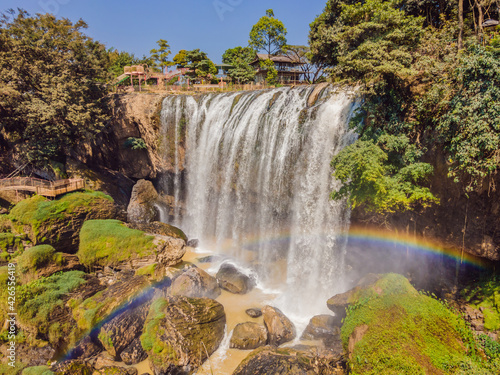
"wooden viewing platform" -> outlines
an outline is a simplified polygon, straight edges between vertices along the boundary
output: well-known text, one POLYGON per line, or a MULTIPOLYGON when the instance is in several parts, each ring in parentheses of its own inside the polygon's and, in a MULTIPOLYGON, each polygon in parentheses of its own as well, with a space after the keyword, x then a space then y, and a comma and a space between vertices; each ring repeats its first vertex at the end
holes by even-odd
POLYGON ((0 190, 30 191, 42 196, 51 197, 55 197, 59 195, 85 188, 85 181, 82 179, 68 179, 51 182, 51 181, 28 177, 15 177, 13 178, 0 179, 0 190))

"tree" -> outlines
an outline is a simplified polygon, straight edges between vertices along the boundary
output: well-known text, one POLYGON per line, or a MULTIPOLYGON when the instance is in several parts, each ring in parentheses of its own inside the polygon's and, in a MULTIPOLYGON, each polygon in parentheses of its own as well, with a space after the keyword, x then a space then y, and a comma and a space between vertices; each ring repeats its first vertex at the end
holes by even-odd
POLYGON ((260 65, 262 69, 267 70, 266 82, 269 84, 273 85, 278 83, 277 79, 278 77, 278 73, 273 61, 271 59, 268 59, 260 61, 260 65))
POLYGON ((228 70, 228 75, 235 81, 241 83, 246 83, 254 80, 255 74, 255 70, 250 64, 256 57, 255 52, 252 48, 248 47, 234 47, 236 48, 229 49, 225 51, 222 57, 222 62, 226 64, 234 66, 228 70))
POLYGON ((157 41, 159 48, 157 49, 153 49, 149 52, 152 54, 151 57, 154 62, 154 66, 160 68, 163 74, 165 72, 165 68, 174 65, 174 63, 168 60, 168 57, 171 53, 169 43, 165 40, 161 39, 157 41))
POLYGON ((173 61, 176 64, 177 68, 183 68, 187 65, 188 61, 187 62, 186 55, 187 51, 185 50, 181 50, 174 56, 173 61))
POLYGON ((263 50, 270 56, 281 51, 282 47, 287 43, 286 37, 287 31, 283 23, 274 17, 274 13, 272 9, 268 9, 266 12, 266 16, 261 17, 259 21, 253 26, 250 35, 249 46, 255 49, 256 51, 263 50))
POLYGON ((477 186, 481 186, 484 179, 500 168, 500 64, 498 56, 482 47, 474 46, 463 55, 452 79, 453 86, 458 88, 449 102, 448 111, 439 119, 438 126, 440 137, 448 152, 448 160, 452 165, 450 169, 450 175, 458 182, 460 177, 467 182, 466 190, 470 191, 477 186))
POLYGON ((108 54, 103 45, 81 33, 88 26, 81 20, 74 24, 67 19, 57 19, 50 14, 31 16, 24 10, 19 10, 17 15, 12 11, 0 20, 0 132, 5 132, 8 139, 26 161, 39 165, 46 165, 51 160, 64 161, 65 156, 70 153, 72 147, 82 141, 90 139, 103 129, 108 118, 106 102, 107 89, 105 83, 110 77, 108 71, 109 63, 108 54))
POLYGON ((187 65, 184 67, 189 68, 187 75, 191 78, 196 80, 205 79, 211 79, 216 75, 218 71, 214 63, 210 60, 205 52, 200 51, 200 49, 196 49, 194 50, 186 52, 186 57, 187 65))
POLYGON ((347 198, 353 208, 363 206, 366 210, 384 213, 389 213, 398 210, 402 211, 411 209, 417 204, 425 206, 438 202, 427 187, 421 186, 432 173, 433 169, 431 165, 426 163, 415 163, 400 169, 395 174, 389 161, 388 153, 372 141, 358 141, 353 144, 344 148, 341 152, 334 157, 331 164, 334 169, 334 176, 343 183, 342 188, 331 193, 332 199, 340 199, 347 198))
POLYGON ((304 80, 308 83, 313 84, 324 79, 325 68, 328 66, 324 63, 320 62, 312 63, 312 54, 309 47, 305 46, 295 45, 285 45, 283 48, 283 53, 291 59, 291 60, 304 63, 299 66, 304 76, 304 80))

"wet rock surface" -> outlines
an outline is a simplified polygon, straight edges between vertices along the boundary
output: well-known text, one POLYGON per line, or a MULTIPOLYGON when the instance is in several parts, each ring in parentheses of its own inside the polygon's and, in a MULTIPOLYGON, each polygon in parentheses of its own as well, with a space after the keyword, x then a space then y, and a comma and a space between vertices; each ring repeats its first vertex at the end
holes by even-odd
POLYGON ((143 180, 139 180, 133 187, 129 204, 127 208, 127 222, 145 224, 155 221, 159 215, 154 205, 158 198, 158 194, 151 181, 143 180))
POLYGON ((174 279, 171 286, 170 291, 172 295, 177 295, 195 298, 207 297, 210 298, 215 298, 219 296, 221 292, 216 279, 201 269, 194 266, 186 270, 174 279))
POLYGON ((230 347, 240 349, 255 349, 266 344, 267 340, 267 331, 265 327, 260 324, 252 322, 239 323, 234 329, 230 342, 230 347))
POLYGON ((239 294, 245 294, 251 290, 255 285, 255 281, 248 276, 244 274, 240 271, 233 265, 228 263, 224 263, 220 268, 216 275, 218 281, 221 288, 226 290, 232 293, 239 294))
POLYGON ((155 374, 189 374, 195 371, 219 346, 224 336, 226 318, 223 306, 215 300, 204 298, 190 298, 177 296, 157 299, 151 306, 145 325, 144 332, 141 338, 141 342, 148 354, 150 366, 155 374))
POLYGON ((136 364, 143 361, 147 358, 147 354, 142 347, 140 340, 140 338, 136 338, 134 341, 121 352, 120 357, 125 364, 130 365, 136 364))
POLYGON ((247 315, 248 315, 253 318, 257 318, 261 316, 262 316, 262 310, 258 308, 250 308, 245 311, 247 315))
POLYGON ((268 343, 271 345, 278 346, 286 342, 293 340, 296 336, 296 332, 295 327, 291 321, 278 309, 270 306, 265 306, 262 310, 263 317, 265 326, 268 332, 268 343))

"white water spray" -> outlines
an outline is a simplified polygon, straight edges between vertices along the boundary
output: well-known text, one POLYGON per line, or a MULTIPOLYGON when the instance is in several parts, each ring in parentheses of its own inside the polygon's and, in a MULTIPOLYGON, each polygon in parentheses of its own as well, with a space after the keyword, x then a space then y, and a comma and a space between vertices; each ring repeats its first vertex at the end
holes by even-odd
POLYGON ((165 134, 173 135, 175 144, 168 152, 172 152, 178 177, 181 162, 178 151, 179 142, 185 139, 187 180, 183 189, 177 176, 172 187, 176 199, 181 199, 181 190, 185 190, 186 215, 182 218, 176 212, 176 220, 191 237, 199 238, 202 246, 230 256, 241 264, 256 271, 261 284, 274 288, 278 284, 284 293, 277 303, 287 314, 298 317, 310 316, 321 311, 325 305, 326 299, 342 289, 341 284, 345 246, 344 237, 339 235, 349 227, 349 212, 344 202, 331 201, 328 196, 338 183, 331 176, 330 162, 333 155, 354 139, 347 124, 355 105, 351 92, 336 93, 327 87, 314 105, 308 108, 308 99, 315 87, 304 87, 224 94, 210 94, 195 98, 190 96, 170 97, 163 102, 162 120, 165 134))

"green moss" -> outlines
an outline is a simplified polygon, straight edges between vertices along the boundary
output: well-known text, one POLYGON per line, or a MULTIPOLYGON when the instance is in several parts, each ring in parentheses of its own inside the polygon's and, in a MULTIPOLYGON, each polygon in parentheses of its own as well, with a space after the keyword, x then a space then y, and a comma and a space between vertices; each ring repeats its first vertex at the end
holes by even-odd
POLYGON ((25 274, 29 272, 34 272, 42 267, 46 266, 48 264, 52 263, 60 265, 62 261, 62 257, 61 253, 56 253, 54 248, 49 245, 39 245, 28 249, 17 259, 19 271, 25 274))
POLYGON ((17 291, 17 307, 20 320, 25 324, 36 329, 39 332, 48 334, 49 326, 49 316, 56 308, 64 306, 64 297, 85 282, 84 276, 84 272, 78 271, 71 271, 63 273, 59 273, 46 277, 41 278, 24 285, 18 286, 17 291))
POLYGON ((494 276, 486 277, 482 280, 466 288, 462 289, 461 295, 464 300, 470 304, 470 306, 476 309, 483 308, 483 312, 485 320, 485 329, 493 331, 500 329, 500 278, 495 275, 494 276))
POLYGON ((142 231, 131 229, 125 226, 121 221, 115 220, 90 220, 85 222, 80 232, 80 246, 77 254, 81 263, 87 266, 102 265, 100 266, 112 265, 130 259, 137 257, 139 258, 153 254, 155 250, 155 246, 153 242, 154 237, 145 235, 142 231))
POLYGON ((37 366, 33 367, 26 368, 22 371, 22 375, 54 375, 54 371, 53 373, 48 366, 37 366))
POLYGON ((13 253, 17 251, 23 252, 24 247, 21 241, 25 238, 22 236, 18 236, 12 233, 7 232, 5 233, 0 233, 0 251, 7 260, 10 258, 8 251, 9 249, 13 253))
POLYGON ((113 202, 111 197, 101 192, 93 191, 87 191, 83 192, 76 192, 64 195, 56 200, 50 200, 42 196, 34 196, 18 203, 10 212, 9 217, 19 231, 19 226, 30 225, 35 235, 37 235, 39 228, 43 223, 55 220, 60 220, 69 216, 77 209, 84 207, 89 207, 97 205, 104 199, 113 202))
POLYGON ((12 367, 7 364, 0 364, 0 374, 5 375, 18 375, 26 366, 27 365, 17 362, 16 362, 14 367, 12 367))
POLYGON ((462 318, 454 313, 443 303, 426 295, 418 293, 402 275, 387 274, 372 286, 359 292, 349 307, 341 332, 342 343, 347 350, 349 339, 356 327, 367 325, 368 329, 359 342, 355 345, 350 364, 353 374, 402 374, 453 373, 465 367, 469 368, 471 363, 479 369, 483 365, 478 358, 476 345, 470 330, 462 318))
POLYGON ((137 269, 135 274, 137 275, 154 276, 157 264, 155 262, 154 264, 148 265, 137 269))

